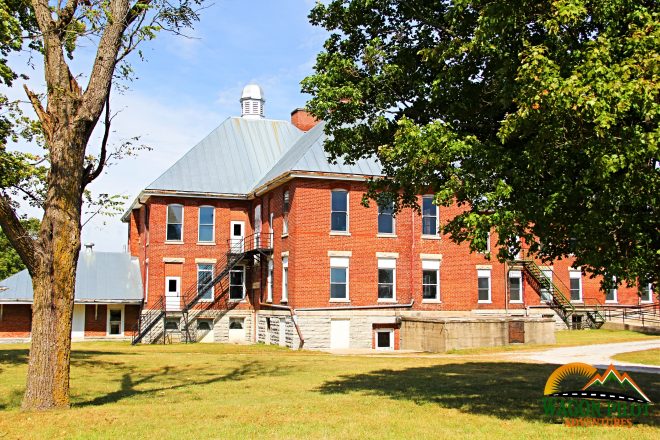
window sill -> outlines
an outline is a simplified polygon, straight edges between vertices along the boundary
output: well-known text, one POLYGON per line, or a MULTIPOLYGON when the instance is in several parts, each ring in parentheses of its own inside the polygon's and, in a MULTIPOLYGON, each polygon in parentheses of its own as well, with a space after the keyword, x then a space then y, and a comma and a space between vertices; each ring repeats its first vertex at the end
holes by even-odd
POLYGON ((437 299, 422 299, 422 304, 441 304, 442 302, 441 300, 437 299))
POLYGON ((287 233, 283 233, 281 236, 281 238, 286 238, 290 235, 287 233))
POLYGON ((523 304, 523 301, 521 300, 512 300, 508 302, 511 304, 523 304))
POLYGON ((606 300, 605 303, 608 304, 616 304, 619 302, 616 300, 606 300))
POLYGON ((351 236, 350 232, 344 231, 330 231, 330 236, 351 236))
POLYGON ((382 299, 380 298, 376 301, 379 303, 391 303, 396 304, 397 302, 397 300, 395 299, 382 299))
POLYGON ((288 299, 282 299, 280 302, 280 304, 288 304, 288 299))
POLYGON ((105 338, 123 338, 126 336, 123 333, 121 334, 106 334, 105 338))
POLYGON ((229 302, 233 302, 235 303, 242 302, 246 302, 246 299, 245 298, 237 299, 230 299, 232 298, 228 299, 229 302))
POLYGON ((441 240, 441 237, 438 235, 422 235, 421 238, 425 240, 441 240))
POLYGON ((350 300, 348 299, 334 298, 330 298, 329 302, 332 303, 350 303, 350 300))
POLYGON ((216 242, 199 242, 198 240, 197 245, 208 246, 212 246, 216 245, 216 242))
POLYGON ((582 304, 583 304, 583 300, 570 300, 571 303, 582 304))
POLYGON ((393 234, 387 233, 377 233, 376 237, 379 238, 398 238, 398 236, 396 234, 392 233, 393 234))
POLYGON ((173 241, 167 241, 167 240, 163 243, 168 244, 178 245, 182 245, 185 243, 182 241, 177 241, 171 240, 173 241))
POLYGON ((215 300, 213 299, 200 299, 199 302, 202 303, 211 303, 215 300))
POLYGON ((478 300, 478 304, 492 304, 492 301, 490 300, 478 300))

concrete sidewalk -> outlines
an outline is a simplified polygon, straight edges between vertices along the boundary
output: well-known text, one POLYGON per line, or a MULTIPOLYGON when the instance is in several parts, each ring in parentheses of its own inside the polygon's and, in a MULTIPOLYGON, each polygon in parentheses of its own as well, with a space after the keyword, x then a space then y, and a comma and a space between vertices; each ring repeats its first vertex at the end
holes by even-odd
POLYGON ((497 355, 511 359, 532 361, 556 364, 564 364, 574 362, 581 362, 592 365, 598 368, 605 368, 611 364, 615 365, 617 369, 625 371, 660 374, 660 366, 655 367, 647 365, 618 361, 611 358, 617 354, 629 352, 660 348, 660 338, 651 340, 604 344, 599 344, 556 348, 534 352, 520 352, 502 353, 497 355))

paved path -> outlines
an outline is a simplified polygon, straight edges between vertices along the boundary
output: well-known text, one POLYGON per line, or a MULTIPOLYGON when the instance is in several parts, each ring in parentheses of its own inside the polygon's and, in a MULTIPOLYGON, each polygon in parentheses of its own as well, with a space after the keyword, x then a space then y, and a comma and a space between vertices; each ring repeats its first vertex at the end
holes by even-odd
POLYGON ((660 339, 655 339, 651 340, 603 344, 586 345, 582 346, 563 347, 533 352, 527 352, 523 351, 519 352, 503 353, 500 355, 519 360, 528 360, 546 363, 560 364, 564 364, 572 362, 581 362, 593 365, 598 368, 606 368, 610 364, 614 364, 617 368, 625 371, 651 373, 660 374, 660 367, 656 367, 647 365, 613 360, 612 357, 618 354, 629 352, 660 348, 660 339))

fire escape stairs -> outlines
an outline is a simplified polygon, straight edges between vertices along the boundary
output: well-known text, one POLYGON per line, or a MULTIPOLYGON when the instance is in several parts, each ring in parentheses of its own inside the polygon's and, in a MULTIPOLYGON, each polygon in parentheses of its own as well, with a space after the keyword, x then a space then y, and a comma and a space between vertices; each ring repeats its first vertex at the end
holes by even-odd
MULTIPOLYGON (((181 314, 181 334, 182 342, 197 342, 196 332, 191 325, 198 316, 190 313, 196 310, 195 306, 206 297, 208 291, 212 289, 228 276, 233 268, 242 261, 251 259, 255 256, 270 256, 272 253, 273 233, 256 233, 241 239, 233 239, 228 241, 229 250, 220 260, 215 263, 216 268, 211 279, 203 286, 195 283, 182 293, 181 298, 183 305, 180 309, 170 311, 181 314)), ((144 309, 144 303, 142 308, 132 342, 133 346, 142 341, 159 322, 163 320, 163 337, 165 332, 164 321, 168 312, 164 295, 149 309, 144 309)))
POLYGON ((586 321, 579 327, 599 328, 605 323, 605 319, 597 304, 590 306, 585 306, 578 309, 570 300, 570 289, 564 284, 559 279, 554 273, 552 279, 544 274, 543 270, 539 267, 531 257, 521 257, 513 262, 514 266, 519 266, 523 269, 523 273, 527 282, 536 292, 540 296, 542 301, 547 305, 559 316, 569 329, 575 328, 572 318, 577 313, 587 317, 586 321))

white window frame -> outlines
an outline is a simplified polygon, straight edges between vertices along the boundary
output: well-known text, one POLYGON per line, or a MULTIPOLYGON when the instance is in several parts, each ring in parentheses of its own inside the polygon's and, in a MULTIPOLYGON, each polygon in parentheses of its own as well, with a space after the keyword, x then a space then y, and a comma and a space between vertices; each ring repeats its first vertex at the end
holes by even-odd
POLYGON ((440 260, 422 260, 422 303, 438 303, 441 301, 440 286, 440 260), (436 293, 435 298, 424 298, 424 283, 423 272, 427 271, 436 271, 436 285, 435 283, 436 293))
POLYGON ((374 330, 374 349, 381 351, 390 351, 394 350, 394 329, 389 328, 379 328, 374 330), (388 333, 390 336, 390 343, 389 347, 378 347, 378 333, 388 333))
POLYGON ((428 199, 430 198, 433 203, 434 195, 427 195, 422 195, 422 226, 421 230, 422 234, 422 238, 435 238, 439 237, 439 218, 440 220, 439 211, 439 206, 432 203, 435 208, 435 217, 436 221, 434 233, 432 234, 424 234, 424 216, 423 212, 424 208, 424 199, 428 199))
POLYGON ((379 224, 379 220, 381 213, 381 206, 377 204, 377 235, 381 237, 389 237, 396 236, 396 221, 395 217, 393 213, 389 216, 391 216, 392 226, 392 232, 382 232, 378 230, 379 224))
MULTIPOLYGON (((331 190, 331 209, 330 230, 331 235, 350 235, 350 196, 349 191, 340 188, 331 190), (335 212, 332 208, 332 198, 334 193, 339 193, 342 192, 346 194, 346 212, 345 210, 346 218, 346 230, 332 230, 332 214, 335 212)), ((336 211, 337 212, 344 212, 342 211, 336 211)))
MULTIPOLYGON (((274 220, 274 214, 271 210, 269 213, 269 243, 271 248, 273 247, 274 241, 274 228, 273 224, 274 220)), ((272 204, 272 200, 270 204, 269 202, 269 209, 271 209, 272 204)))
POLYGON ((272 258, 269 257, 267 267, 267 297, 266 302, 273 303, 273 290, 274 266, 274 262, 272 258))
POLYGON ((254 235, 253 239, 254 249, 261 247, 261 236, 263 228, 262 213, 262 204, 257 204, 254 209, 254 224, 253 235, 254 235))
POLYGON ((288 257, 282 257, 282 291, 281 302, 284 303, 288 302, 288 275, 289 261, 288 257))
MULTIPOLYGON (((199 278, 200 266, 204 265, 205 266, 210 266, 211 268, 211 281, 213 280, 215 273, 215 267, 213 264, 209 263, 198 263, 196 264, 197 272, 197 294, 199 295, 200 292, 199 287, 199 278)), ((210 290, 211 294, 211 298, 209 299, 205 298, 201 298, 200 297, 199 302, 212 302, 215 298, 215 286, 212 286, 210 290)))
MULTIPOLYGON (((392 270, 393 275, 392 292, 392 298, 379 298, 377 289, 377 302, 397 302, 397 283, 396 258, 378 258, 378 270, 385 269, 392 270)), ((377 287, 380 287, 380 283, 377 278, 377 287)))
MULTIPOLYGON (((185 210, 183 204, 168 204, 166 208, 166 234, 165 241, 168 243, 184 243, 184 232, 185 214, 185 210), (170 224, 169 219, 169 211, 170 207, 181 207, 181 235, 179 239, 168 239, 168 228, 170 224)), ((171 223, 174 224, 179 224, 177 223, 171 223)))
MULTIPOLYGON (((614 292, 614 299, 610 300, 606 299, 609 292, 605 292, 605 303, 613 304, 618 303, 618 289, 615 283, 615 288, 609 290, 614 292)), ((616 283, 616 278, 614 275, 612 278, 612 282, 616 283)))
POLYGON ((350 258, 346 257, 330 257, 330 287, 332 284, 332 268, 341 269, 341 268, 345 269, 346 277, 346 294, 345 298, 331 298, 331 287, 329 292, 330 302, 350 302, 350 275, 349 270, 350 258))
POLYGON ((208 205, 198 206, 198 243, 209 244, 215 244, 215 207, 208 205), (201 240, 200 234, 202 226, 209 226, 209 224, 201 224, 201 210, 204 208, 210 208, 212 211, 212 222, 211 227, 212 233, 211 240, 207 241, 205 240, 201 240))
POLYGON ((282 213, 283 221, 282 236, 288 236, 289 230, 288 217, 291 209, 291 205, 290 190, 286 190, 283 192, 283 196, 282 213))
POLYGON ((509 273, 508 288, 509 286, 509 302, 513 304, 520 304, 524 303, 524 297, 523 282, 522 271, 518 270, 510 270, 509 273), (511 285, 510 280, 513 278, 519 280, 519 294, 520 298, 517 300, 513 300, 511 296, 511 285))
POLYGON ((125 329, 125 309, 124 305, 107 305, 106 333, 107 337, 124 337, 125 329), (121 316, 120 333, 115 335, 110 333, 110 316, 111 310, 120 310, 121 316))
POLYGON ((653 303, 653 288, 652 283, 647 283, 644 290, 647 294, 648 295, 648 299, 643 299, 640 295, 640 303, 653 303))
POLYGON ((577 303, 583 303, 583 290, 582 275, 581 271, 573 269, 569 269, 569 295, 571 296, 570 301, 577 303), (579 298, 575 301, 572 297, 572 289, 570 285, 572 279, 577 279, 579 282, 578 290, 579 294, 579 298))
POLYGON ((492 273, 491 269, 477 269, 477 281, 480 278, 488 278, 488 300, 483 300, 479 299, 479 287, 477 282, 477 297, 478 303, 487 304, 492 303, 492 273))
POLYGON ((246 295, 246 273, 244 265, 237 265, 231 269, 229 276, 230 276, 229 281, 229 296, 228 300, 231 301, 238 302, 245 301, 246 295), (242 278, 243 282, 242 287, 242 298, 231 298, 231 287, 236 285, 231 285, 231 272, 242 271, 242 278))

